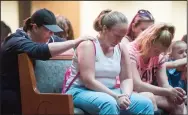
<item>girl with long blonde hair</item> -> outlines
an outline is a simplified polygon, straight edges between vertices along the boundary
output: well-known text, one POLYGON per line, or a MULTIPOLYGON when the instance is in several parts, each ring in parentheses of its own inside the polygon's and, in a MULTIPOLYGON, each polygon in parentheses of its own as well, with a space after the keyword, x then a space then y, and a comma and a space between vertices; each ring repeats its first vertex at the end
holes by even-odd
POLYGON ((149 27, 145 30, 138 36, 136 40, 135 40, 129 44, 128 43, 128 48, 131 60, 132 69, 133 71, 134 91, 138 92, 150 98, 155 106, 155 110, 158 107, 168 112, 171 112, 177 114, 185 114, 186 112, 184 101, 183 97, 185 96, 185 92, 183 89, 179 88, 174 88, 169 85, 166 72, 165 57, 161 54, 166 52, 170 45, 174 37, 175 30, 175 26, 168 24, 162 23, 160 24, 154 24, 149 27), (150 96, 149 94, 144 92, 150 92, 150 96))

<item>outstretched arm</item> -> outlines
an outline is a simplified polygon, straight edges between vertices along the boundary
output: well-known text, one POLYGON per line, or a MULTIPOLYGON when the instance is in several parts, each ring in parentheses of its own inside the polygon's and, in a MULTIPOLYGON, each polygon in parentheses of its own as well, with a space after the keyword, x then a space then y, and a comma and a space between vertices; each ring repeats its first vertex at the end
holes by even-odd
MULTIPOLYGON (((136 67, 136 65, 133 61, 132 63, 133 75, 134 86, 136 87, 134 87, 136 91, 141 92, 151 92, 156 95, 165 96, 171 96, 173 100, 174 99, 182 99, 180 98, 184 95, 183 94, 180 90, 181 90, 180 88, 174 89, 176 88, 171 88, 167 82, 169 81, 164 80, 158 81, 159 85, 161 85, 164 87, 160 87, 156 86, 143 82, 140 78, 140 76, 136 67)), ((164 72, 164 67, 162 71, 159 71, 160 74, 164 72)), ((163 79, 168 79, 166 78, 165 78, 163 79)), ((162 75, 161 77, 163 77, 162 75)))
POLYGON ((187 58, 181 58, 183 59, 174 60, 176 61, 165 62, 166 67, 167 69, 172 68, 176 68, 180 66, 186 65, 187 63, 187 58))
POLYGON ((152 92, 154 94, 158 95, 165 96, 169 95, 169 92, 167 88, 163 88, 156 86, 146 83, 141 80, 140 75, 137 69, 136 63, 132 62, 131 66, 132 65, 133 78, 134 84, 134 89, 139 92, 152 92))
POLYGON ((92 37, 88 37, 84 36, 79 38, 78 39, 65 41, 66 42, 59 42, 49 43, 48 45, 50 53, 52 57, 64 52, 76 46, 79 46, 77 45, 83 41, 90 39, 92 39, 92 37))
MULTIPOLYGON (((158 84, 160 87, 169 88, 169 89, 172 88, 172 87, 173 86, 169 85, 168 78, 166 72, 165 62, 159 69, 157 73, 157 78, 158 84)), ((181 104, 182 102, 183 104, 184 100, 183 98, 186 93, 185 92, 183 89, 178 87, 179 88, 174 88, 178 91, 179 95, 176 99, 177 102, 181 104)), ((174 98, 172 96, 174 95, 168 95, 173 102, 174 100, 174 98)))

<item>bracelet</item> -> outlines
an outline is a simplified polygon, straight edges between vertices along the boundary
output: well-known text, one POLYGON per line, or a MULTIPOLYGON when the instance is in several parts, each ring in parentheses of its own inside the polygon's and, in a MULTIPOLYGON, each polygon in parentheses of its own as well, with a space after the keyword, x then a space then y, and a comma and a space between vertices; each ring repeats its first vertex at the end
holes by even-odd
POLYGON ((125 96, 129 98, 130 100, 130 96, 127 94, 121 94, 123 95, 119 95, 118 98, 125 96))

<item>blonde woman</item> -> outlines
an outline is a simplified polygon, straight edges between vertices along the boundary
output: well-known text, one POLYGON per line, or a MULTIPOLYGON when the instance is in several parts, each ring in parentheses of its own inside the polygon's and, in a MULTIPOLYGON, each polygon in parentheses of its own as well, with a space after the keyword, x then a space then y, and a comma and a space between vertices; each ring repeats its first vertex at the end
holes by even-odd
POLYGON ((127 30, 128 23, 127 19, 121 12, 108 10, 103 10, 96 19, 94 23, 94 29, 99 32, 98 36, 94 36, 96 40, 92 41, 87 41, 80 44, 78 46, 73 57, 73 62, 72 60, 70 79, 68 79, 66 86, 71 86, 66 93, 73 95, 74 106, 82 109, 90 114, 109 115, 123 115, 128 114, 141 115, 146 114, 150 115, 154 114, 153 105, 150 99, 136 93, 132 93, 133 89, 133 85, 129 54, 126 48, 125 44, 120 43, 122 39, 125 35, 127 30), (116 83, 116 76, 120 75, 120 88, 114 87, 116 83), (78 72, 80 72, 77 79, 73 81, 75 77, 78 72))
POLYGON ((161 56, 160 54, 166 52, 166 51, 170 45, 174 36, 175 28, 174 26, 163 23, 164 24, 156 24, 152 25, 142 32, 135 41, 131 42, 128 46, 129 53, 130 55, 133 74, 134 90, 152 99, 154 105, 168 112, 171 112, 177 114, 181 114, 186 113, 186 110, 184 105, 184 101, 183 97, 185 96, 185 92, 183 89, 179 88, 173 88, 169 85, 166 73, 165 59, 162 54, 161 56), (145 95, 144 91, 145 92, 150 92, 152 93, 149 95, 145 95))

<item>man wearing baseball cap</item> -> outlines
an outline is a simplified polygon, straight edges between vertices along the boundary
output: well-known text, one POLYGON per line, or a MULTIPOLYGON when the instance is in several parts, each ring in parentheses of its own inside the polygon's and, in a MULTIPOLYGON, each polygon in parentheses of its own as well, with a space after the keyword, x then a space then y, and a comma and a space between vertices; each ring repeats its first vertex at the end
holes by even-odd
POLYGON ((59 32, 64 31, 57 25, 55 15, 50 11, 44 8, 45 9, 41 9, 35 12, 31 17, 32 24, 33 23, 34 23, 39 26, 43 26, 50 30, 50 31, 55 32, 59 32))
MULTIPOLYGON (((92 39, 92 38, 85 37, 81 37, 77 39, 63 42, 57 42, 46 44, 46 43, 53 34, 54 32, 58 32, 63 31, 60 27, 56 25, 56 20, 55 16, 52 12, 47 9, 43 8, 45 9, 40 9, 35 12, 31 17, 25 20, 24 27, 22 28, 17 29, 16 32, 7 37, 6 39, 2 44, 0 52, 1 53, 0 58, 1 63, 0 67, 1 87, 1 113, 4 114, 21 114, 22 112, 21 106, 21 101, 20 86, 19 77, 18 58, 18 54, 23 53, 27 53, 30 58, 34 59, 47 60, 52 57, 62 53, 76 46, 81 42, 85 40, 92 39)), ((31 101, 33 100, 28 100, 28 104, 31 101)))

